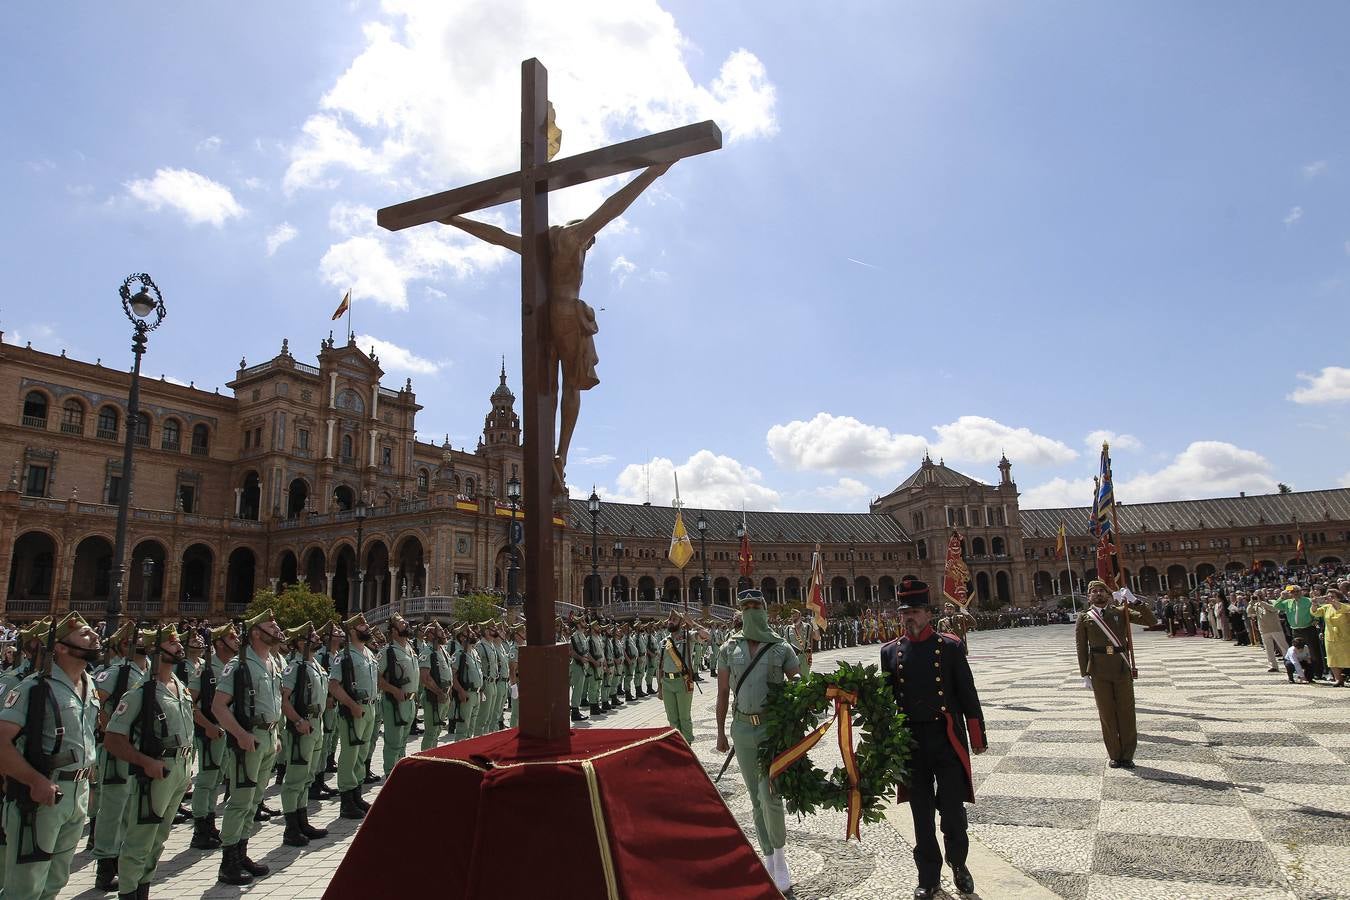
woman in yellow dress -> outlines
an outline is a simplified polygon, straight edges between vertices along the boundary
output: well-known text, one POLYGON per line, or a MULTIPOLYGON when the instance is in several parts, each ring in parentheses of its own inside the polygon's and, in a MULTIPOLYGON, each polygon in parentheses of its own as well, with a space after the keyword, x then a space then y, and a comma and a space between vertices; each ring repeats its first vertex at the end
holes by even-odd
POLYGON ((1335 679, 1335 686, 1346 686, 1346 670, 1350 668, 1350 608, 1341 592, 1335 589, 1328 589, 1326 596, 1326 602, 1312 607, 1311 614, 1324 620, 1325 624, 1324 639, 1328 664, 1335 679))

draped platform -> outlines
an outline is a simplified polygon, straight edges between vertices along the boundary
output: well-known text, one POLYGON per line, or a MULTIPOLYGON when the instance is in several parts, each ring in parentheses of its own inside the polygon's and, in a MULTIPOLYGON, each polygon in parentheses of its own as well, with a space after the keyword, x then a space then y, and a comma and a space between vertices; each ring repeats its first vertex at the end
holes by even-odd
POLYGON ((400 761, 386 781, 324 895, 327 900, 428 894, 453 900, 502 900, 508 898, 599 900, 684 897, 772 900, 780 898, 759 858, 687 744, 674 729, 573 729, 568 750, 522 742, 515 728, 419 753, 400 761))

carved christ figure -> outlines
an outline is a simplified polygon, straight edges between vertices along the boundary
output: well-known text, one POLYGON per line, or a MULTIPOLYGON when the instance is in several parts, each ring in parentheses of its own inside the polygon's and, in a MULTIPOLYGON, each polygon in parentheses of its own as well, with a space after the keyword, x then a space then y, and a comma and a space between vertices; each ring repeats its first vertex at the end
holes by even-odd
MULTIPOLYGON (((569 447, 579 414, 581 391, 589 390, 599 383, 596 367, 598 360, 594 339, 598 326, 593 308, 579 297, 587 251, 594 245, 596 235, 610 222, 624 213, 643 191, 670 168, 671 162, 651 166, 606 200, 586 218, 549 227, 550 259, 547 301, 549 305, 551 336, 550 393, 561 393, 561 413, 558 442, 554 460, 555 494, 565 493, 565 471, 569 447)), ((521 253, 521 237, 497 227, 461 216, 453 216, 444 222, 488 242, 521 253)))

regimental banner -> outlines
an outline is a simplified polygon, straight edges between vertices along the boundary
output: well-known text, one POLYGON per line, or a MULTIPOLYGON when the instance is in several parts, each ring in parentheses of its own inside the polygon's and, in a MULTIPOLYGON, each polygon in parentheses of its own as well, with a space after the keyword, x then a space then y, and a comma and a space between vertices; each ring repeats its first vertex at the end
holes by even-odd
POLYGON ((1096 552, 1096 566, 1098 578, 1107 584, 1112 591, 1118 590, 1119 585, 1118 581, 1119 563, 1116 549, 1108 533, 1102 533, 1098 541, 1096 552))
POLYGON ((677 568, 682 569, 686 566, 694 554, 691 540, 685 528, 682 518, 682 512, 677 506, 674 526, 669 549, 668 557, 677 568))
POLYGON ((807 607, 812 614, 817 628, 824 628, 826 624, 825 607, 825 594, 823 564, 820 543, 815 543, 812 560, 807 607))
POLYGON ((969 570, 963 559, 963 539, 959 532, 954 531, 948 543, 943 584, 943 595, 946 600, 955 603, 964 611, 969 606, 969 586, 971 578, 969 570))

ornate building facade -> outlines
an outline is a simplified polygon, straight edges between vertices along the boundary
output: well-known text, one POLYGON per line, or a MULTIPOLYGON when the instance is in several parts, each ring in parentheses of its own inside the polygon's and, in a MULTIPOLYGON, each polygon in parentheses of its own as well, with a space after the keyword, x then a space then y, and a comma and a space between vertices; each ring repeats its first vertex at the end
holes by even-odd
MULTIPOLYGON (((411 382, 385 388, 377 355, 327 338, 312 364, 295 360, 286 341, 274 358, 250 367, 243 359, 225 394, 143 377, 129 517, 126 607, 140 617, 229 614, 243 609, 257 588, 302 582, 330 595, 343 613, 376 607, 398 597, 504 587, 512 516, 505 487, 521 465, 521 429, 504 368, 490 394, 479 443, 472 451, 416 439, 418 404, 411 382)), ((1028 606, 1081 587, 1093 568, 1086 509, 1021 510, 1009 460, 1000 460, 998 482, 992 486, 925 457, 916 471, 864 513, 746 513, 755 556, 754 582, 771 598, 792 603, 804 595, 814 546, 819 542, 834 603, 885 604, 906 574, 937 584, 951 532, 963 533, 976 597, 986 605, 1028 606), (1069 564, 1052 559, 1060 520, 1071 536, 1069 564)), ((127 372, 0 342, 0 451, 13 465, 0 497, 0 564, 11 574, 0 615, 18 620, 73 608, 96 616, 106 608, 115 571, 112 560, 130 377, 127 372)), ((1213 572, 1288 565, 1302 533, 1312 562, 1350 560, 1350 490, 1338 490, 1121 506, 1122 549, 1127 573, 1140 592, 1189 588, 1213 572)), ((682 571, 665 558, 675 514, 671 508, 605 502, 593 518, 584 500, 572 500, 549 512, 556 530, 554 576, 559 600, 581 604, 592 571, 603 586, 601 599, 729 601, 737 581, 739 511, 685 509, 697 554, 682 571)), ((534 564, 527 547, 518 547, 522 567, 534 564)))

